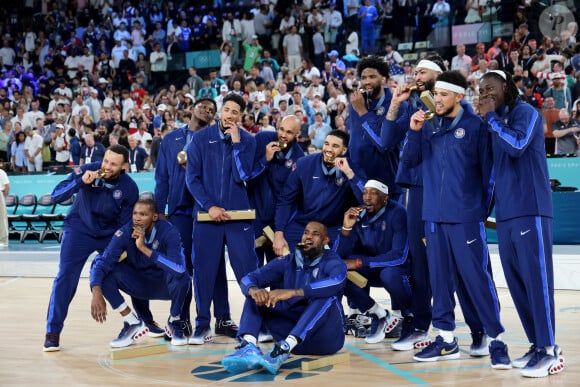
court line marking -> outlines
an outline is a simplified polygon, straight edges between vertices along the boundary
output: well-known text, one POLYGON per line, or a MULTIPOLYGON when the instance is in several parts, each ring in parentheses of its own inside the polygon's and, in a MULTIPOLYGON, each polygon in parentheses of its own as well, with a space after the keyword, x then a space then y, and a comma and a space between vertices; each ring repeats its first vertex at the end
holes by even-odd
POLYGON ((429 383, 419 378, 418 378, 406 371, 404 371, 396 367, 389 363, 375 357, 362 350, 355 347, 350 344, 345 344, 344 348, 357 355, 383 368, 412 383, 416 385, 424 386, 428 386, 429 383))

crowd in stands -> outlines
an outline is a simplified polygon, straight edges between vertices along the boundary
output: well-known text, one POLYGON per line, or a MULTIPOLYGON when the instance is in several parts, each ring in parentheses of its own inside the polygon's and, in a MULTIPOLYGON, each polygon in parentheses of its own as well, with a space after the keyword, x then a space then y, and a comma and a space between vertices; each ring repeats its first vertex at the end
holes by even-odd
MULTIPOLYGON (((7 9, 0 11, 0 159, 10 163, 10 172, 38 172, 50 165, 76 165, 98 160, 103 154, 102 148, 117 142, 129 147, 136 141, 142 171, 154 168, 157 148, 164 134, 187 123, 191 116, 189 108, 197 98, 208 97, 215 99, 219 107, 224 96, 231 92, 243 96, 248 105, 241 125, 251 133, 275 130, 280 119, 289 114, 296 114, 303 122, 299 141, 305 152, 316 152, 327 133, 336 128, 349 132, 348 108, 350 92, 358 87, 356 62, 365 55, 381 55, 390 65, 390 86, 414 82, 414 67, 396 49, 397 43, 426 39, 433 28, 449 28, 454 24, 487 21, 502 11, 499 2, 485 2, 489 6, 481 8, 478 1, 347 0, 334 2, 316 0, 225 3, 138 1, 101 0, 97 1, 43 1, 34 3, 38 8, 27 8, 27 1, 16 15, 7 9), (190 67, 188 76, 177 82, 166 69, 176 53, 208 49, 220 50, 221 67, 204 70, 190 67)), ((478 110, 478 81, 489 69, 502 69, 512 74, 524 99, 543 112, 546 123, 546 153, 552 155, 577 153, 580 110, 580 45, 576 41, 579 26, 571 21, 559 36, 543 36, 537 26, 535 2, 516 2, 513 36, 509 38, 495 37, 491 43, 480 42, 473 46, 456 45, 456 55, 447 57, 449 69, 462 71, 470 83, 466 99, 478 110)))

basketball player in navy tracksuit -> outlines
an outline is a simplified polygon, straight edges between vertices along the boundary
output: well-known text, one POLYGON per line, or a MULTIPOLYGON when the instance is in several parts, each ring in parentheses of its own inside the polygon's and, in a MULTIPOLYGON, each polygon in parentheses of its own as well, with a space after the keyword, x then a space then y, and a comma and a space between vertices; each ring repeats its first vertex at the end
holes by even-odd
POLYGON ((370 334, 364 339, 368 343, 378 343, 384 340, 386 331, 391 331, 402 316, 408 316, 411 312, 411 303, 410 268, 408 258, 408 246, 406 216, 405 208, 397 202, 389 199, 389 189, 384 183, 371 179, 366 182, 363 193, 364 208, 352 207, 344 215, 342 229, 334 249, 345 261, 349 270, 355 270, 369 280, 369 287, 361 288, 349 281, 346 286, 345 293, 350 307, 370 314, 373 318, 370 334), (393 316, 375 302, 368 292, 371 286, 384 288, 400 308, 393 316))
MULTIPOLYGON (((195 101, 192 110, 192 117, 189 125, 175 130, 165 135, 161 144, 155 170, 155 201, 161 218, 165 218, 165 210, 167 206, 167 219, 179 230, 184 249, 188 271, 193 276, 192 249, 193 217, 194 200, 186 185, 185 159, 181 162, 177 161, 179 152, 186 151, 193 138, 194 134, 206 126, 212 121, 216 111, 216 105, 213 100, 201 98, 195 101)), ((237 333, 235 322, 231 321, 225 267, 225 261, 221 260, 218 277, 216 281, 215 294, 213 298, 216 334, 228 334, 235 337, 237 333)), ((186 336, 191 336, 190 309, 193 291, 191 287, 180 317, 186 326, 185 331, 186 336)))
POLYGON ((54 281, 47 314, 46 336, 43 351, 60 351, 59 338, 70 303, 76 291, 82 269, 90 254, 95 251, 103 251, 117 229, 131 220, 133 206, 138 199, 139 194, 137 184, 123 171, 123 164, 128 161, 128 150, 121 145, 111 145, 105 153, 103 161, 84 165, 76 169, 54 188, 52 198, 54 202, 64 201, 76 194, 75 202, 65 220, 62 240, 58 274, 54 281), (96 172, 101 168, 106 173, 101 179, 96 172))
MULTIPOLYGON (((413 309, 413 316, 405 319, 400 339, 390 344, 394 350, 411 350, 415 348, 422 348, 430 343, 428 331, 431 323, 431 292, 426 252, 424 223, 422 219, 423 193, 423 179, 421 167, 411 167, 399 162, 396 180, 396 184, 407 189, 406 201, 409 247, 413 285, 412 299, 413 309)), ((418 110, 429 110, 418 96, 424 91, 432 91, 435 83, 436 77, 443 72, 444 66, 442 58, 437 55, 433 55, 421 60, 416 66, 416 85, 418 89, 412 93, 405 84, 396 89, 381 131, 381 138, 382 144, 388 144, 400 129, 408 131, 411 116, 418 110)), ((473 340, 469 352, 471 356, 483 356, 489 353, 482 322, 477 315, 476 307, 468 296, 462 282, 457 288, 457 294, 463 313, 464 319, 470 329, 473 340)), ((463 108, 472 111, 471 105, 462 100, 461 104, 463 108)), ((491 264, 489 269, 491 273, 491 264)))
POLYGON ((290 354, 327 355, 335 353, 342 348, 345 340, 343 329, 343 313, 341 299, 346 280, 346 265, 336 253, 323 247, 329 242, 326 226, 314 220, 306 225, 301 241, 303 245, 294 252, 279 259, 273 260, 263 267, 250 273, 241 280, 240 285, 246 298, 240 322, 240 336, 241 344, 238 350, 222 359, 222 364, 229 373, 236 373, 262 367, 274 375, 290 354), (258 333, 263 324, 267 327, 277 342, 271 352, 263 355, 260 349, 256 347, 258 333), (275 284, 279 287, 274 290, 265 289, 275 284))
POLYGON ((437 117, 427 123, 424 111, 419 110, 411 118, 410 130, 401 161, 411 167, 421 164, 423 175, 424 202, 422 211, 427 241, 427 255, 433 299, 433 326, 440 331, 436 340, 413 357, 418 361, 435 361, 439 359, 455 359, 460 357, 457 341, 453 334, 455 327, 454 309, 455 305, 454 293, 458 283, 463 283, 470 299, 478 305, 477 312, 491 341, 489 347, 492 369, 504 369, 511 368, 507 347, 501 340, 500 334, 504 331, 499 314, 499 303, 493 279, 487 270, 489 259, 484 224, 491 202, 492 186, 492 166, 490 138, 484 123, 472 112, 463 109, 460 103, 468 83, 459 71, 449 71, 439 75, 434 87, 434 99, 437 117))
POLYGON ((285 248, 291 251, 300 240, 305 225, 312 220, 319 221, 327 225, 331 247, 338 235, 344 212, 347 208, 362 202, 362 192, 364 183, 366 179, 350 165, 344 156, 347 152, 348 134, 338 130, 333 130, 327 136, 324 143, 322 152, 306 156, 298 161, 295 170, 290 174, 276 208, 274 252, 281 257, 285 248))
MULTIPOLYGON (((256 210, 256 219, 254 223, 255 237, 263 235, 263 228, 269 226, 274 229, 274 223, 276 204, 286 181, 291 172, 295 169, 297 161, 304 156, 304 152, 296 140, 300 132, 300 120, 294 115, 284 117, 278 126, 277 132, 266 131, 257 133, 255 137, 257 153, 256 154, 257 168, 254 173, 255 177, 249 181, 248 190, 252 205, 256 210), (285 144, 285 148, 281 148, 280 144, 285 144)), ((262 265, 264 254, 267 262, 276 256, 270 248, 261 247, 256 249, 259 259, 259 264, 262 265)))
POLYGON ((500 70, 490 72, 483 77, 480 84, 480 113, 489 125, 487 130, 491 131, 496 182, 496 214, 499 252, 504 272, 509 289, 527 337, 532 346, 524 356, 513 361, 512 366, 522 368, 521 375, 528 377, 543 377, 563 371, 564 361, 561 351, 555 340, 555 316, 552 250, 552 232, 553 216, 552 201, 547 164, 545 156, 542 116, 530 105, 522 101, 510 74, 500 70))
POLYGON ((403 190, 395 184, 395 178, 399 161, 399 146, 405 135, 405 129, 388 132, 392 135, 387 142, 381 140, 381 127, 391 103, 392 94, 389 88, 383 88, 389 77, 389 68, 382 58, 376 57, 367 57, 358 62, 357 71, 364 94, 357 90, 353 91, 349 108, 350 133, 349 152, 349 157, 361 170, 368 178, 377 179, 384 182, 389 188, 391 198, 396 201, 403 190))
POLYGON ((246 186, 253 170, 256 147, 254 138, 235 124, 240 121, 242 112, 245 108, 245 101, 239 95, 228 94, 224 99, 219 122, 201 130, 194 137, 187 151, 186 184, 195 199, 193 241, 194 290, 197 305, 196 328, 194 335, 190 339, 190 344, 202 344, 211 339, 210 318, 210 305, 220 264, 224 257, 224 247, 228 246, 229 261, 238 280, 257 267, 257 259, 254 248, 254 234, 251 220, 230 220, 226 210, 247 210, 251 208, 246 186), (196 215, 200 211, 206 211, 214 221, 198 222, 196 215))
POLYGON ((120 313, 124 321, 124 325, 118 337, 111 342, 111 347, 118 348, 129 346, 146 333, 148 329, 144 321, 131 312, 120 291, 142 300, 171 300, 170 314, 166 327, 167 334, 172 338, 171 345, 186 345, 188 340, 183 331, 183 324, 180 316, 186 296, 190 292, 191 278, 187 270, 184 254, 178 230, 169 222, 158 218, 155 202, 151 199, 143 199, 136 203, 133 210, 132 221, 117 230, 104 252, 97 257, 91 269, 90 284, 92 293, 91 314, 96 321, 102 323, 107 320, 105 298, 114 310, 120 313), (120 260, 124 252, 125 258, 120 260))

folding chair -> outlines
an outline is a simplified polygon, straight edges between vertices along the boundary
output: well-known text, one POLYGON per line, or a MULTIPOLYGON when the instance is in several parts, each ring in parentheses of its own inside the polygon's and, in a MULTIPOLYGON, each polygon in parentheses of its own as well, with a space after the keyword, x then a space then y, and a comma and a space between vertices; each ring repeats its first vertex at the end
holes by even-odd
MULTIPOLYGON (((34 194, 26 194, 19 198, 19 203, 17 211, 12 219, 12 229, 9 234, 14 234, 18 235, 21 243, 23 243, 26 236, 26 233, 29 229, 29 223, 34 217, 34 216, 26 218, 30 215, 34 215, 37 205, 37 196, 34 194)), ((9 222, 11 219, 9 216, 9 222)))

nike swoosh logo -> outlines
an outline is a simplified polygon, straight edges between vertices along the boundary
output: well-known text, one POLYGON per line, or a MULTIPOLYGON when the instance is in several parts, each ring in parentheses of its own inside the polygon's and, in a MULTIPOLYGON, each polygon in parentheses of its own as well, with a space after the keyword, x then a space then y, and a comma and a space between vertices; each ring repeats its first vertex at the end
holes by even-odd
POLYGON ((176 140, 174 141, 178 141, 182 139, 184 137, 179 137, 174 139, 176 140))
POLYGON ((362 228, 366 228, 370 225, 366 224, 368 225, 362 224, 361 226, 362 228))
POLYGON ((529 229, 525 231, 520 231, 520 235, 523 236, 530 232, 532 230, 530 229, 529 229))
POLYGON ((457 345, 455 345, 452 349, 448 350, 442 349, 441 352, 441 356, 445 356, 451 354, 457 350, 457 345))
POLYGON ((210 140, 209 143, 212 144, 217 142, 217 140, 210 140))
POLYGON ((468 240, 467 243, 469 245, 475 242, 477 239, 472 239, 474 240, 468 240))
POLYGON ((311 178, 315 179, 319 179, 321 177, 317 176, 314 176, 311 178))
POLYGON ((243 231, 246 231, 250 229, 249 225, 248 227, 243 227, 243 231))

